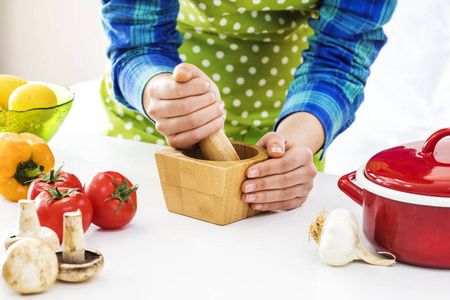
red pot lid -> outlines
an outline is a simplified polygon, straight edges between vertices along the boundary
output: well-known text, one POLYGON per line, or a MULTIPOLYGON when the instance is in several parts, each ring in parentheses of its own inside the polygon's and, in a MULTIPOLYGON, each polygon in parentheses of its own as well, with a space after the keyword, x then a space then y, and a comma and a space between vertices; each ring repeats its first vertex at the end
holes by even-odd
POLYGON ((425 141, 415 142, 388 149, 378 153, 369 160, 365 168, 365 176, 371 181, 384 187, 404 192, 423 195, 443 197, 450 197, 450 139, 443 139, 447 136, 450 136, 450 128, 445 128, 434 133, 425 141))

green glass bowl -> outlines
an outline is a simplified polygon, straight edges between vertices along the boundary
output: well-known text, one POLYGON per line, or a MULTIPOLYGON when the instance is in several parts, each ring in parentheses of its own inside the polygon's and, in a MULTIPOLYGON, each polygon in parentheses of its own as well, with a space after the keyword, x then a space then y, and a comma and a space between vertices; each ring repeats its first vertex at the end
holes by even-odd
POLYGON ((21 111, 7 110, 0 110, 0 132, 11 132, 20 133, 27 132, 32 133, 40 137, 47 142, 54 136, 64 121, 72 106, 74 98, 74 93, 67 88, 62 86, 41 82, 32 82, 45 85, 51 88, 55 93, 57 97, 58 105, 46 108, 38 108, 21 111))

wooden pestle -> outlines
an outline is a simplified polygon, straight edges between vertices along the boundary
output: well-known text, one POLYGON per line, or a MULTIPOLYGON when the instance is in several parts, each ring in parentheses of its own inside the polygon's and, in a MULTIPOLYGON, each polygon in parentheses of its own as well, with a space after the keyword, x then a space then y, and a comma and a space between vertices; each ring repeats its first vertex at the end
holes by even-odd
POLYGON ((198 144, 205 158, 209 160, 216 161, 235 161, 240 159, 236 151, 227 137, 223 131, 220 130, 215 133, 201 141, 198 144))

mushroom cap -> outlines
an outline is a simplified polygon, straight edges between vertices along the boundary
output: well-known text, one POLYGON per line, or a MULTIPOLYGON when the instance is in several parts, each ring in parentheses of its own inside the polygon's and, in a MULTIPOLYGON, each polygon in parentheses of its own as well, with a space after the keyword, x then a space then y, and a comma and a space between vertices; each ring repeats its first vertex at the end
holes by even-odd
POLYGON ((59 248, 60 244, 59 239, 56 233, 52 229, 45 227, 41 227, 39 233, 40 234, 30 233, 21 233, 17 231, 5 237, 4 242, 5 250, 7 250, 11 245, 24 238, 34 238, 39 239, 46 243, 56 252, 59 248))
POLYGON ((29 294, 42 292, 52 285, 56 280, 58 273, 58 261, 55 252, 44 242, 38 239, 30 238, 23 238, 10 246, 7 250, 5 260, 2 270, 2 274, 5 281, 12 289, 22 294, 29 294))
POLYGON ((62 257, 62 251, 56 252, 59 264, 59 271, 57 279, 62 281, 71 282, 78 282, 85 281, 93 277, 103 268, 104 260, 103 255, 99 251, 90 249, 85 249, 85 262, 81 264, 75 264, 67 263, 63 262, 62 257))

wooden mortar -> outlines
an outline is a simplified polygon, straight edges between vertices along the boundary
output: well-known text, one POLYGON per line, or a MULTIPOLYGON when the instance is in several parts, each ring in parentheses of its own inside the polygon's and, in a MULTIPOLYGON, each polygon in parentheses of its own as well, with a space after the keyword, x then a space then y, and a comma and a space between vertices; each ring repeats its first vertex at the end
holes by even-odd
POLYGON ((161 184, 166 205, 169 211, 219 225, 225 225, 261 213, 254 210, 246 203, 241 200, 241 186, 246 177, 245 173, 247 168, 256 163, 266 160, 269 156, 263 147, 235 141, 229 141, 223 131, 219 131, 208 138, 200 142, 198 147, 193 150, 179 150, 172 148, 167 148, 156 152, 155 157, 161 184))

